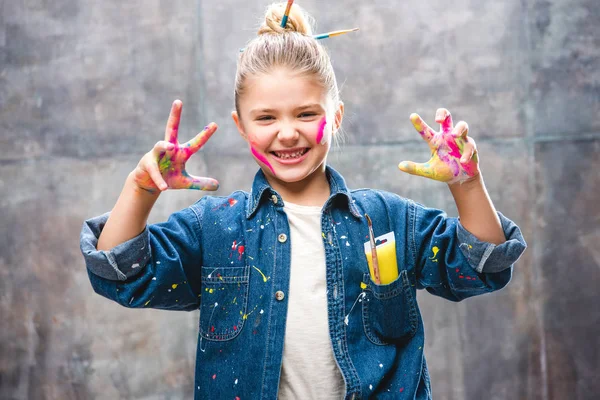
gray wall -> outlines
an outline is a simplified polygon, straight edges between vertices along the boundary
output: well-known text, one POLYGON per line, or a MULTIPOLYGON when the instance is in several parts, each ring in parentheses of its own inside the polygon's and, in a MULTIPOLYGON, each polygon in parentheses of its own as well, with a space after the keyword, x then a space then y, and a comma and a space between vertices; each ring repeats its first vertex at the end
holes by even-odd
MULTIPOLYGON (((427 0, 399 2, 390 0, 305 0, 300 3, 318 18, 318 32, 360 26, 361 32, 327 41, 345 100, 347 144, 330 156, 330 163, 343 173, 351 187, 374 187, 389 190, 457 215, 450 194, 442 184, 402 174, 395 167, 401 159, 426 160, 427 150, 407 118, 415 110, 432 123, 436 107, 448 107, 458 119, 467 120, 480 149, 482 170, 495 205, 522 227, 530 247, 516 268, 512 282, 504 291, 454 304, 420 292, 419 299, 426 326, 426 347, 436 399, 596 399, 600 394, 600 210, 598 199, 600 192, 600 9, 597 0, 557 0, 455 1, 427 0)), ((215 176, 222 184, 219 194, 249 187, 256 167, 230 119, 235 61, 240 47, 252 36, 267 0, 167 1, 0 0, 0 354, 0 399, 174 399, 191 397, 198 314, 124 309, 92 293, 77 243, 82 220, 111 209, 126 177, 143 154, 161 137, 172 99, 181 98, 185 103, 181 133, 186 140, 212 119, 222 127, 188 168, 196 174, 215 176)), ((197 192, 170 192, 160 197, 150 219, 158 222, 202 196, 197 192)))

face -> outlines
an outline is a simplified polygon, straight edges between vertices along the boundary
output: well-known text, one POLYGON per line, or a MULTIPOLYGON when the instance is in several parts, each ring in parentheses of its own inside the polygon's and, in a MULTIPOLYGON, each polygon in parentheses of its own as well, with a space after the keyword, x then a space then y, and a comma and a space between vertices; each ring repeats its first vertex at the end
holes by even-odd
POLYGON ((278 68, 267 74, 247 78, 243 95, 239 99, 240 116, 234 111, 232 116, 241 135, 248 142, 252 155, 270 180, 274 180, 281 184, 301 182, 308 179, 317 173, 324 173, 326 158, 331 145, 331 139, 340 126, 343 113, 343 104, 333 105, 326 92, 315 77, 299 74, 286 68, 278 68))

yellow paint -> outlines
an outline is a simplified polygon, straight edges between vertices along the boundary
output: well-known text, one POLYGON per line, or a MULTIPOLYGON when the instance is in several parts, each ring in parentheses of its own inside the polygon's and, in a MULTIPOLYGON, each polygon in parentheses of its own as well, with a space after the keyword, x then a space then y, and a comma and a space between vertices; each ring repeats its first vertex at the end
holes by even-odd
POLYGON ((361 289, 366 289, 367 285, 367 284, 363 282, 362 281, 360 285, 361 289))
MULTIPOLYGON (((389 284, 398 278, 398 270, 396 252, 395 241, 389 239, 389 241, 378 246, 376 248, 379 269, 380 281, 381 284, 389 284)), ((367 251, 366 255, 371 276, 371 277, 375 277, 372 264, 372 253, 367 251)))
POLYGON ((439 251, 439 248, 436 246, 432 247, 433 257, 428 258, 434 262, 438 262, 438 260, 436 258, 439 251))
POLYGON ((172 284, 172 288, 175 289, 178 287, 178 284, 172 284))
POLYGON ((147 306, 150 302, 152 300, 148 300, 144 305, 145 306, 147 306))
POLYGON ((213 292, 214 294, 214 289, 212 288, 208 289, 210 288, 207 288, 204 290, 212 294, 213 292))
POLYGON ((254 270, 255 269, 262 275, 264 283, 265 281, 266 283, 268 279, 267 278, 260 269, 256 268, 258 267, 253 266, 254 270))

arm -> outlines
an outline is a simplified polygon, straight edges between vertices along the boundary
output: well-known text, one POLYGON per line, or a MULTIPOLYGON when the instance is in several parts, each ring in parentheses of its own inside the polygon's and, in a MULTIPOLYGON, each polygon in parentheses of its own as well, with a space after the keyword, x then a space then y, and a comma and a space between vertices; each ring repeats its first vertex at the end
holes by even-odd
POLYGON ((157 143, 152 150, 144 155, 133 172, 128 177, 111 215, 104 228, 98 241, 98 250, 108 250, 140 234, 146 225, 149 214, 161 191, 169 189, 186 189, 217 190, 218 182, 213 179, 190 176, 185 169, 185 164, 190 157, 199 150, 216 130, 216 126, 213 122, 193 139, 184 144, 178 144, 178 129, 182 108, 182 102, 177 100, 173 103, 165 131, 165 140, 157 143))
POLYGON ((470 296, 499 289, 505 286, 510 279, 513 265, 525 249, 526 245, 519 229, 514 223, 496 212, 493 204, 486 191, 479 168, 478 157, 475 142, 468 135, 468 124, 460 122, 454 127, 450 113, 445 109, 438 109, 435 120, 440 123, 440 132, 435 132, 416 113, 411 116, 412 123, 430 147, 433 156, 427 163, 419 164, 407 161, 400 163, 399 168, 409 173, 448 183, 458 208, 460 219, 448 218, 442 211, 417 206, 415 240, 417 251, 417 280, 420 287, 440 296, 457 301, 470 296))
POLYGON ((151 307, 171 309, 196 309, 199 302, 200 279, 198 266, 202 259, 201 246, 201 221, 202 209, 198 203, 189 208, 173 214, 166 223, 146 226, 149 213, 161 192, 168 189, 189 189, 216 190, 218 184, 214 179, 190 176, 185 170, 185 163, 208 139, 216 129, 216 124, 211 124, 193 139, 183 145, 177 141, 177 132, 181 111, 181 101, 175 101, 173 105, 165 133, 165 141, 158 142, 151 151, 144 155, 133 172, 128 176, 123 189, 111 213, 85 221, 81 234, 81 249, 85 259, 91 283, 96 292, 129 307, 151 307))
POLYGON ((129 174, 123 189, 98 239, 97 250, 109 250, 122 243, 139 235, 145 229, 148 217, 152 208, 159 196, 160 192, 153 193, 139 188, 134 181, 133 174, 129 174))
POLYGON ((498 245, 506 241, 506 238, 496 210, 486 190, 481 174, 478 174, 474 179, 464 183, 458 183, 449 185, 450 190, 457 206, 461 224, 466 230, 470 232, 481 241, 488 242, 498 245))

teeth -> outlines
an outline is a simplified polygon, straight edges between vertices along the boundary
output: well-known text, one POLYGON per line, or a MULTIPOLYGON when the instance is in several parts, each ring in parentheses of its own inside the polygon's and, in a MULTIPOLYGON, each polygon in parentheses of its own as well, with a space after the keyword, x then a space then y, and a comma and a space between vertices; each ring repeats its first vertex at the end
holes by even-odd
POLYGON ((286 153, 274 152, 277 157, 283 159, 288 159, 297 158, 301 156, 305 153, 305 150, 301 150, 293 153, 286 153))

